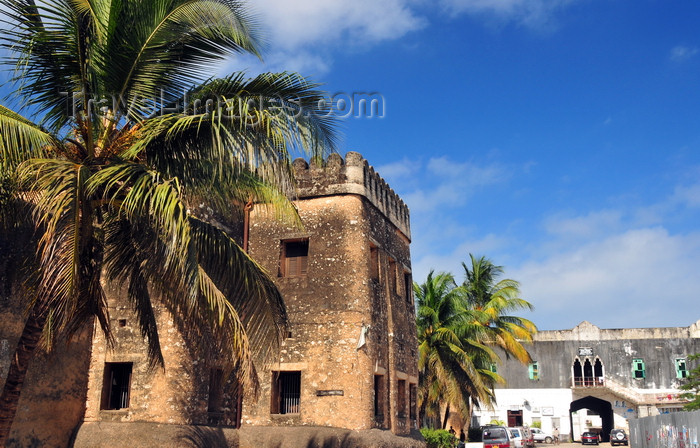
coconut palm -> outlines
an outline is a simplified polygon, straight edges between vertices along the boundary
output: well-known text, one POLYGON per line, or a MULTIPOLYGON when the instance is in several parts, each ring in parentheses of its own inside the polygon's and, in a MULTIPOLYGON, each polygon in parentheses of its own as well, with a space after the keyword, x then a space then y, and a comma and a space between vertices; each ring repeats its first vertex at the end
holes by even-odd
POLYGON ((419 413, 422 420, 440 417, 440 405, 446 405, 445 416, 441 426, 444 430, 451 408, 455 409, 467 420, 470 413, 470 403, 478 405, 482 403, 489 404, 493 398, 492 384, 502 379, 488 367, 498 359, 495 353, 487 346, 481 343, 485 330, 478 322, 472 311, 466 307, 459 289, 456 285, 452 274, 444 273, 435 274, 431 271, 422 286, 414 282, 414 292, 417 302, 417 323, 419 347, 418 351, 419 363, 419 391, 418 395, 419 413))
POLYGON ((254 386, 254 360, 272 351, 286 324, 286 312, 281 296, 265 272, 245 254, 222 225, 239 204, 262 201, 290 207, 285 195, 292 190, 291 153, 308 150, 316 158, 334 147, 334 119, 319 109, 324 97, 316 85, 295 73, 265 74, 249 79, 240 74, 205 80, 224 59, 241 52, 258 55, 260 39, 240 3, 233 0, 0 0, 3 28, 1 44, 15 70, 13 102, 0 106, 0 193, 5 233, 30 224, 35 230, 36 250, 23 260, 36 274, 26 278, 21 291, 29 313, 0 401, 0 447, 5 445, 28 363, 37 345, 50 348, 59 340, 69 338, 95 319, 110 341, 111 328, 103 282, 118 282, 136 313, 152 365, 164 367, 153 306, 156 299, 170 311, 188 338, 225 363, 226 369, 254 386))
POLYGON ((533 305, 520 297, 519 283, 511 279, 498 279, 504 272, 502 266, 497 266, 483 256, 479 257, 470 254, 471 266, 462 263, 465 273, 465 278, 460 290, 467 307, 474 312, 478 322, 486 331, 486 337, 480 342, 501 348, 507 357, 512 356, 523 363, 531 362, 531 358, 524 344, 532 341, 533 336, 537 331, 535 324, 528 319, 508 314, 514 311, 533 309, 533 305))

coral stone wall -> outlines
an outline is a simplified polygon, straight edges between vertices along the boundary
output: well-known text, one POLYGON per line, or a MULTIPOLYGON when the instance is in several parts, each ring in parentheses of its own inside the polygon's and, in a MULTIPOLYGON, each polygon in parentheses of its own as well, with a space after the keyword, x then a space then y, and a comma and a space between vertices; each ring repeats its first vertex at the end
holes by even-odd
POLYGON ((415 423, 410 400, 417 384, 417 347, 410 264, 408 208, 358 153, 348 153, 345 161, 337 155, 331 156, 324 166, 295 161, 299 195, 296 203, 304 228, 286 225, 274 220, 264 207, 256 206, 251 215, 250 242, 251 255, 274 276, 287 304, 291 327, 290 338, 284 341, 280 356, 271 367, 260 372, 261 396, 256 400, 246 400, 243 411, 243 424, 318 425, 362 429, 376 427, 389 429, 398 434, 407 434, 415 423), (300 412, 279 413, 273 403, 276 399, 274 388, 276 371, 301 371, 300 412), (306 274, 288 277, 281 266, 286 241, 308 241, 308 265, 306 274), (375 376, 380 376, 381 386, 375 389, 375 376))
MULTIPOLYGON (((113 347, 109 346, 101 330, 96 328, 90 367, 90 376, 86 407, 85 421, 150 422, 176 424, 209 424, 208 402, 210 366, 203 355, 199 354, 194 346, 186 342, 171 315, 164 307, 156 307, 158 331, 166 367, 150 367, 147 356, 147 347, 137 325, 137 318, 124 300, 125 293, 112 289, 109 293, 110 316, 115 342, 113 347), (106 373, 106 363, 132 363, 128 409, 105 409, 105 383, 110 382, 106 373)), ((230 403, 233 399, 231 390, 226 390, 223 399, 228 411, 219 422, 230 425, 234 424, 235 414, 230 403)))
MULTIPOLYGON (((8 442, 8 447, 66 447, 83 416, 90 348, 91 328, 85 328, 76 335, 70 343, 60 342, 49 355, 39 350, 29 367, 8 442)), ((32 246, 30 242, 31 232, 23 234, 17 230, 11 242, 0 238, 0 384, 4 384, 16 346, 24 326, 26 305, 29 297, 26 291, 21 288, 23 269, 18 261, 23 251, 32 246)))

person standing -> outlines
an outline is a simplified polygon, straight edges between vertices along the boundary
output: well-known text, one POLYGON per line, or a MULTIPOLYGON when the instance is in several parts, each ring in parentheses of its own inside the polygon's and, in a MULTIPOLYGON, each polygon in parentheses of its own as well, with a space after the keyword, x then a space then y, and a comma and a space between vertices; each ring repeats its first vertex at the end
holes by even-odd
POLYGON ((553 436, 555 445, 560 443, 560 438, 559 440, 560 433, 558 427, 555 427, 553 431, 553 436))

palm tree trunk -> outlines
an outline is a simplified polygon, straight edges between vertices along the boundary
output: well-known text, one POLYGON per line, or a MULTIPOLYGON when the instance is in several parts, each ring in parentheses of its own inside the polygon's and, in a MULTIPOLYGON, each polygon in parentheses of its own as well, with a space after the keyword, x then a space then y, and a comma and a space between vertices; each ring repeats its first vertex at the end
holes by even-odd
POLYGON ((442 429, 446 429, 447 423, 448 423, 448 419, 450 412, 450 404, 448 401, 446 408, 445 414, 442 426, 442 429))
POLYGON ((46 322, 46 317, 42 306, 35 306, 28 317, 14 354, 0 399, 0 447, 5 447, 9 437, 10 431, 17 409, 27 370, 42 334, 43 327, 46 322))

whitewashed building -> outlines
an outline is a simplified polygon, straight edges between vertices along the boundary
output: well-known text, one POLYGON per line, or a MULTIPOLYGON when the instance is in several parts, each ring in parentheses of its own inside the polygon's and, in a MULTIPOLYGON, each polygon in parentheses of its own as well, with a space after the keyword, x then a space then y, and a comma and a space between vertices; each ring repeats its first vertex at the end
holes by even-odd
POLYGON ((559 428, 562 439, 580 440, 580 433, 589 430, 600 432, 603 441, 607 441, 610 430, 614 428, 627 428, 627 419, 680 411, 684 403, 679 397, 679 386, 688 373, 687 356, 700 352, 700 320, 688 327, 629 329, 601 329, 586 320, 571 330, 541 331, 535 336, 533 344, 527 348, 534 362, 523 366, 516 360, 502 357, 503 363, 493 367, 506 380, 506 384, 498 386, 495 391, 497 404, 494 409, 476 409, 472 418, 472 426, 487 424, 494 420, 501 421, 511 426, 522 425, 530 426, 539 421, 542 429, 551 432, 555 427, 559 428))

